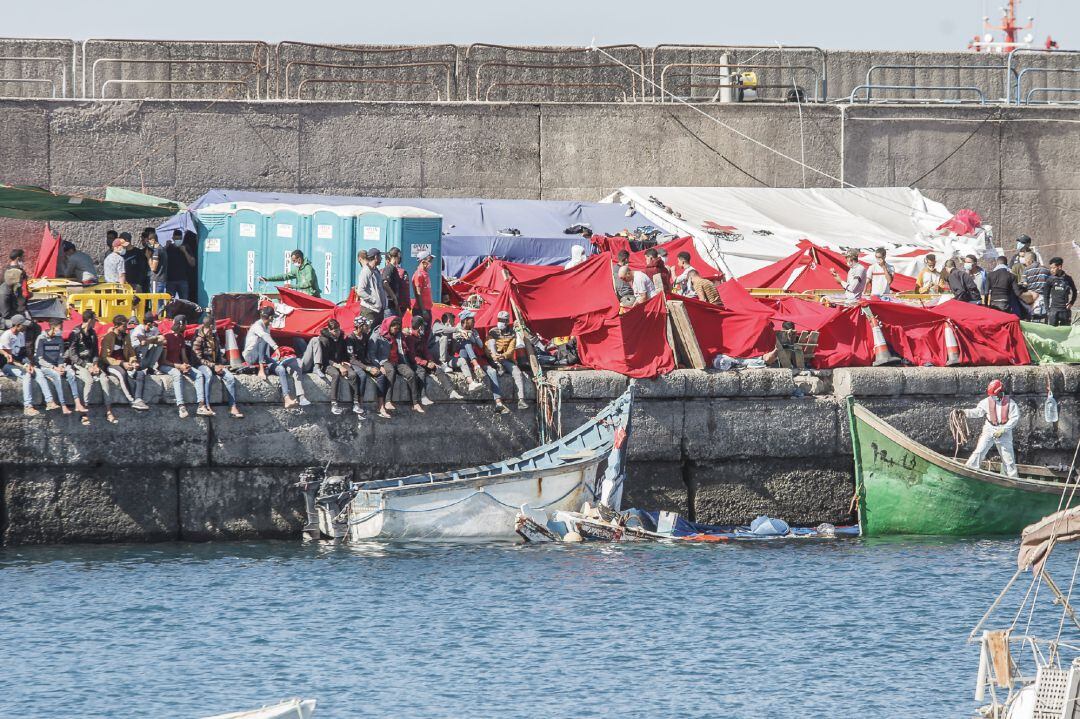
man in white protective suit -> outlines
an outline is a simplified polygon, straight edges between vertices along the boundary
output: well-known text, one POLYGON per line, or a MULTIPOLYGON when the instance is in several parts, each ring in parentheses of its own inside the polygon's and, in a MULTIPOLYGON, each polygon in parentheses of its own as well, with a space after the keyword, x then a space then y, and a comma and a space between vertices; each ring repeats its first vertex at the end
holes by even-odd
POLYGON ((996 446, 1001 459, 1002 467, 1005 474, 1010 477, 1018 477, 1013 446, 1012 431, 1020 419, 1020 413, 1017 405, 1004 391, 1004 386, 1000 380, 995 379, 988 384, 986 398, 979 402, 975 408, 963 410, 967 418, 985 417, 987 421, 983 427, 974 451, 966 462, 966 466, 977 469, 985 458, 992 446, 996 446))

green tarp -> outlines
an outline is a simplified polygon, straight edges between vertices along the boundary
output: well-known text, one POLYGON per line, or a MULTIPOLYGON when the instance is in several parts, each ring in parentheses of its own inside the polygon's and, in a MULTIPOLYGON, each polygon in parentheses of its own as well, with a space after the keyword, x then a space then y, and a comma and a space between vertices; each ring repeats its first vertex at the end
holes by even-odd
POLYGON ((1057 363, 1080 364, 1080 326, 1064 326, 1052 327, 1045 324, 1021 321, 1021 327, 1032 361, 1038 364, 1050 364, 1057 363))
POLYGON ((129 202, 117 202, 70 195, 54 194, 40 187, 7 185, 0 183, 0 217, 41 221, 93 221, 169 217, 181 209, 175 204, 153 205, 129 202))
POLYGON ((127 189, 110 186, 106 188, 106 200, 114 202, 161 206, 176 206, 180 212, 187 209, 186 204, 177 201, 127 189))

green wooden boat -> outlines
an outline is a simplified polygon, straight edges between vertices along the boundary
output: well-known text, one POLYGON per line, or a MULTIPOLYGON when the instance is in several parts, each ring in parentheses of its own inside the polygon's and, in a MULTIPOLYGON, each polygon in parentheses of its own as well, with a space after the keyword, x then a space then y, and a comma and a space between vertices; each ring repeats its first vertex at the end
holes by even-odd
POLYGON ((863 536, 904 535, 949 535, 962 536, 1007 534, 1018 535, 1024 527, 1058 510, 1065 484, 1065 475, 1043 467, 1018 464, 1019 478, 1013 479, 998 473, 996 464, 987 463, 979 470, 968 468, 963 463, 935 452, 914 441, 849 397, 848 412, 852 438, 859 522, 863 536))

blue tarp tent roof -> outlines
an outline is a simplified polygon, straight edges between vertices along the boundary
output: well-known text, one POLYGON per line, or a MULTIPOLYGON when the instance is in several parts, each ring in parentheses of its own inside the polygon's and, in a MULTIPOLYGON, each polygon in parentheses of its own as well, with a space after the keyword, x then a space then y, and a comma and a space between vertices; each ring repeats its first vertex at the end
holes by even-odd
POLYGON ((383 206, 411 206, 437 213, 443 216, 443 274, 454 277, 461 276, 490 256, 520 263, 550 265, 566 263, 570 258, 572 245, 580 244, 592 255, 592 246, 579 235, 566 235, 563 230, 577 224, 587 225, 596 233, 612 234, 649 223, 634 211, 627 217, 627 206, 621 204, 566 201, 447 198, 381 198, 257 192, 214 189, 190 204, 187 211, 174 216, 158 228, 159 235, 166 238, 173 229, 194 229, 193 212, 206 205, 231 202, 383 206), (519 230, 520 236, 507 235, 499 231, 512 228, 519 230))

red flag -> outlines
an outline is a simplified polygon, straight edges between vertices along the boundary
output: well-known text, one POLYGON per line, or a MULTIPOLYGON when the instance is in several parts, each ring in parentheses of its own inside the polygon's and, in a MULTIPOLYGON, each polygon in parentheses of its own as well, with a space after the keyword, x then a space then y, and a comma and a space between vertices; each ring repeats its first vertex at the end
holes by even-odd
POLYGON ((34 270, 32 276, 36 278, 56 278, 61 239, 59 234, 54 235, 46 223, 39 249, 34 270))

